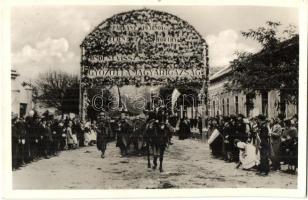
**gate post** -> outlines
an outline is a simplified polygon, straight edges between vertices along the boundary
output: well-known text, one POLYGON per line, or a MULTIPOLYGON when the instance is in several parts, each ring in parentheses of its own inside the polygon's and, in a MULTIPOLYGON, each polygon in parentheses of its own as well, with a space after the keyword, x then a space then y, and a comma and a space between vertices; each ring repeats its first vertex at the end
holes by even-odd
POLYGON ((203 60, 204 72, 205 76, 203 81, 202 94, 201 98, 202 102, 202 142, 206 142, 207 138, 207 133, 208 127, 206 127, 205 120, 206 116, 208 116, 208 102, 207 104, 208 98, 208 93, 209 75, 209 63, 208 50, 208 46, 204 40, 203 47, 203 52, 204 62, 203 60))

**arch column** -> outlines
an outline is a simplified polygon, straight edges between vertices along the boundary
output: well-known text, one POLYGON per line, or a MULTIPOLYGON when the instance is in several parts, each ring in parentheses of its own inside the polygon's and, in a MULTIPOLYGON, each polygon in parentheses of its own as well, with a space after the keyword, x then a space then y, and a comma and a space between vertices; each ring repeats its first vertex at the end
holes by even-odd
POLYGON ((208 46, 206 42, 204 41, 202 45, 203 47, 203 59, 204 75, 205 75, 204 77, 202 91, 201 95, 202 109, 202 141, 205 141, 205 133, 206 135, 205 129, 207 128, 205 125, 205 117, 208 116, 208 94, 209 75, 209 59, 208 46))

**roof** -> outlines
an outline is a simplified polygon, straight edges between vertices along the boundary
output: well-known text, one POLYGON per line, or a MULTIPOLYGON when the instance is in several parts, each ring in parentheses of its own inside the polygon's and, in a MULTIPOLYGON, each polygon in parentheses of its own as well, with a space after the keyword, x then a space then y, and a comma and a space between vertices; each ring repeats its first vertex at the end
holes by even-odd
POLYGON ((213 81, 223 77, 223 76, 228 74, 232 71, 232 67, 230 65, 226 67, 212 75, 209 79, 211 80, 209 81, 213 81))

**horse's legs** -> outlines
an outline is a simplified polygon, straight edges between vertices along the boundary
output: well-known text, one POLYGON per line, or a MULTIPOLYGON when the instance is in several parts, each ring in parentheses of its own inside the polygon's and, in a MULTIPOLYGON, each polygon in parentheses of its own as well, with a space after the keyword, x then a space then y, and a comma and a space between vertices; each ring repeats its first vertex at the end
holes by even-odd
POLYGON ((146 144, 147 148, 146 146, 147 150, 147 154, 148 164, 148 168, 151 168, 150 157, 150 145, 147 141, 147 146, 146 144))
POLYGON ((154 156, 153 162, 153 166, 154 164, 153 169, 156 169, 157 165, 157 161, 158 157, 157 150, 158 150, 156 145, 153 145, 153 158, 154 156))
POLYGON ((154 171, 157 167, 157 157, 158 159, 157 155, 154 155, 153 164, 154 165, 153 167, 154 171))
POLYGON ((164 153, 164 149, 162 146, 160 149, 160 167, 159 168, 160 172, 163 172, 163 166, 162 168, 163 162, 164 153))

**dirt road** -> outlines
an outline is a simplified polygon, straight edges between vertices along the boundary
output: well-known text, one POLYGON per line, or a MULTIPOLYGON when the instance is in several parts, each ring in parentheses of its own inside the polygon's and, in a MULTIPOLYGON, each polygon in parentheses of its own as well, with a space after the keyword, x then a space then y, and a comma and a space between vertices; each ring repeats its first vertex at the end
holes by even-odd
POLYGON ((268 177, 261 177, 256 175, 254 171, 246 171, 239 169, 235 169, 235 163, 227 163, 222 160, 212 158, 209 151, 208 145, 195 140, 188 140, 180 141, 176 138, 173 138, 174 145, 170 146, 166 153, 164 163, 164 168, 165 172, 161 173, 147 168, 146 157, 135 157, 121 158, 114 142, 108 144, 105 159, 100 159, 100 153, 95 146, 82 148, 75 150, 61 152, 60 156, 40 160, 13 172, 13 183, 14 189, 102 189, 157 188, 226 188, 243 187, 258 188, 262 187, 269 188, 296 188, 297 182, 297 176, 288 174, 281 172, 271 172, 268 177))

